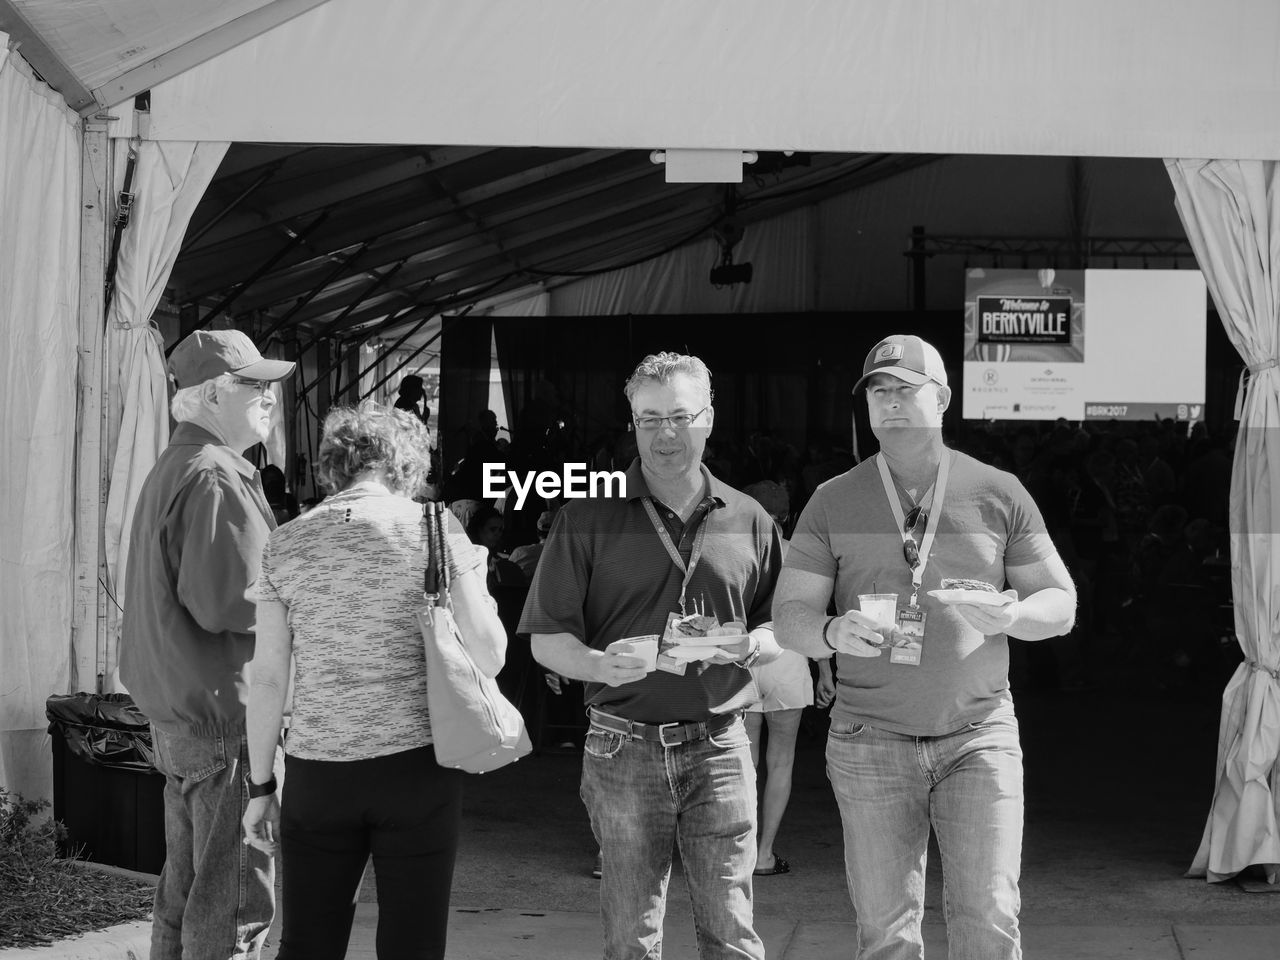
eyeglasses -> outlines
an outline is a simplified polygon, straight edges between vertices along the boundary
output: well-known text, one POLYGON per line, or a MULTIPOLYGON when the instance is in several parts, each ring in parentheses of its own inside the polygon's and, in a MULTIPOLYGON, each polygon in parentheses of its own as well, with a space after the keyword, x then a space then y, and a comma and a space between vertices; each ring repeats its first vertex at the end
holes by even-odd
POLYGON ((663 417, 648 416, 634 417, 633 421, 637 429, 650 430, 659 429, 664 423, 668 423, 675 429, 687 429, 704 413, 710 409, 710 404, 693 414, 679 414, 663 417))
POLYGON ((917 505, 905 516, 903 532, 911 538, 903 540, 903 556, 910 569, 915 570, 920 562, 919 546, 914 538, 917 526, 927 527, 928 521, 928 514, 921 506, 917 505))
POLYGON ((233 382, 239 385, 255 388, 259 396, 265 396, 271 393, 272 383, 267 381, 233 377, 233 382))

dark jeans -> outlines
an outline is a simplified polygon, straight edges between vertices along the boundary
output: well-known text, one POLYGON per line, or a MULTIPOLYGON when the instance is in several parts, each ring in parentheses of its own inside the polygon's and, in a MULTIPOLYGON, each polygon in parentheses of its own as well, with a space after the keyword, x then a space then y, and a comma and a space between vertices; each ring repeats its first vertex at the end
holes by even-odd
POLYGON ((444 958, 450 895, 461 815, 462 784, 465 774, 438 766, 431 746, 371 759, 351 761, 316 761, 287 756, 282 798, 281 830, 283 927, 278 960, 342 960, 346 953, 358 889, 369 855, 373 855, 378 901, 377 956, 386 960, 444 958))

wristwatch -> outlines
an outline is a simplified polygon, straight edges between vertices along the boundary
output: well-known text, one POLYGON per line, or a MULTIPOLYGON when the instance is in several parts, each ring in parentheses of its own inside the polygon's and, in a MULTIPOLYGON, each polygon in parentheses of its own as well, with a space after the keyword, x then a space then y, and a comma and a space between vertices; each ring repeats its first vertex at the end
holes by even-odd
POLYGON ((264 783, 260 784, 253 782, 249 774, 244 777, 249 799, 256 799, 262 797, 269 796, 275 793, 277 789, 277 781, 274 773, 269 780, 264 783))
POLYGON ((747 656, 738 664, 742 667, 748 669, 754 666, 760 658, 762 653, 760 639, 756 637, 751 637, 752 642, 752 646, 747 656))

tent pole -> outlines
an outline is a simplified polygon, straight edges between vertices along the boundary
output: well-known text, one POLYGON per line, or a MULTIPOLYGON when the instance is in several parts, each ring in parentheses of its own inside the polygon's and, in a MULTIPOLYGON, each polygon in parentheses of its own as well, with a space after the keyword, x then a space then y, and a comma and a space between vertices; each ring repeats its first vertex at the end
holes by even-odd
POLYGON ((336 268, 331 272, 295 303, 289 311, 274 321, 271 326, 257 338, 256 343, 261 348, 277 330, 291 320, 296 313, 312 301, 324 289, 344 272, 349 269, 361 258, 371 245, 372 240, 366 242, 350 259, 338 261, 336 268))
POLYGON ((912 226, 910 247, 907 255, 911 261, 912 289, 912 310, 918 313, 926 312, 926 283, 925 262, 928 256, 926 252, 925 229, 922 225, 912 226))
POLYGON ((104 324, 107 241, 107 207, 111 185, 109 174, 109 145, 105 120, 85 119, 82 123, 79 314, 79 367, 77 373, 77 416, 75 474, 75 546, 70 674, 67 693, 83 689, 101 690, 106 660, 106 568, 104 528, 107 487, 103 459, 106 452, 107 414, 109 403, 108 355, 104 324))
POLYGON ((291 231, 287 242, 274 254, 254 271, 251 275, 228 294, 204 317, 202 326, 207 326, 212 320, 225 311, 246 291, 294 249, 304 243, 307 236, 326 221, 331 213, 326 210, 304 228, 296 232, 291 231))
MULTIPOLYGON (((406 341, 432 318, 435 314, 428 314, 425 318, 398 339, 392 346, 385 348, 372 364, 360 372, 361 377, 374 370, 381 363, 402 346, 406 341)), ((360 396, 361 400, 365 399, 395 373, 432 343, 441 336, 439 331, 437 334, 412 353, 405 361, 387 374, 383 379, 378 381, 371 389, 360 396)))
MULTIPOLYGON (((361 401, 373 394, 376 390, 392 378, 398 371, 402 369, 440 338, 448 321, 454 318, 443 318, 441 330, 406 357, 399 364, 393 368, 367 391, 360 396, 361 401)), ((376 362, 380 362, 385 358, 396 348, 392 348, 384 352, 376 362)))
POLYGON ((395 276, 407 263, 407 258, 396 264, 361 292, 359 296, 344 308, 338 316, 324 325, 320 331, 320 335, 327 335, 340 327, 342 321, 395 276))
POLYGON ((283 164, 278 162, 271 165, 250 185, 232 200, 222 206, 220 210, 205 223, 201 225, 191 237, 184 240, 183 246, 189 250, 195 249, 200 239, 237 208, 244 200, 275 175, 283 164))

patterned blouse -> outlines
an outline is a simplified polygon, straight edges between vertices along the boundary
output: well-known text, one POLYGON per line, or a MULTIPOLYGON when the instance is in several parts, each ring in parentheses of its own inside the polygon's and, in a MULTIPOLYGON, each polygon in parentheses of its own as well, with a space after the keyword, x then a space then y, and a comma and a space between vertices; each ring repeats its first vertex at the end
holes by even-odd
MULTIPOLYGON (((322 502, 316 508, 273 531, 264 550, 260 578, 248 593, 251 599, 284 603, 292 636, 295 669, 292 716, 285 752, 303 759, 342 761, 373 758, 424 746, 432 741, 426 698, 426 666, 415 611, 421 606, 425 563, 422 506, 375 483, 361 482, 322 502)), ((454 577, 485 566, 485 551, 468 540, 455 518, 447 514, 451 573, 454 577)))

